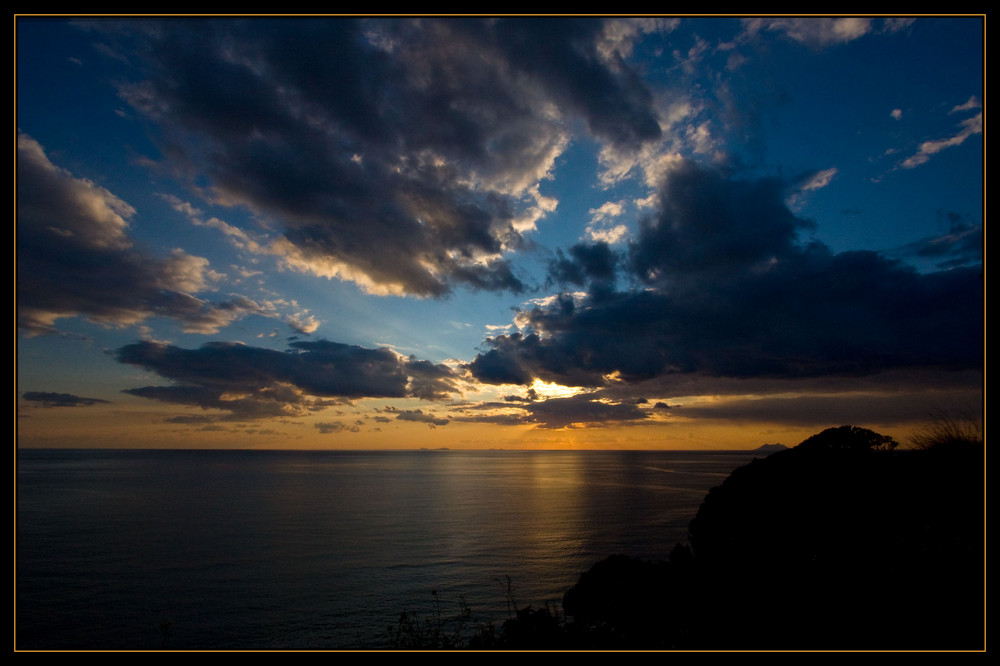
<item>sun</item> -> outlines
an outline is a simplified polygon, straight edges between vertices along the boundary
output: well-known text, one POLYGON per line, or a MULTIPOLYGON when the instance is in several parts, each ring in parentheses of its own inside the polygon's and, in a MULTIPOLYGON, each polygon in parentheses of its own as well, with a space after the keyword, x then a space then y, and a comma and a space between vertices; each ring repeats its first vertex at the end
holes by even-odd
POLYGON ((531 390, 540 398, 565 398, 577 395, 586 391, 584 388, 566 386, 551 382, 546 382, 536 378, 531 386, 531 390))

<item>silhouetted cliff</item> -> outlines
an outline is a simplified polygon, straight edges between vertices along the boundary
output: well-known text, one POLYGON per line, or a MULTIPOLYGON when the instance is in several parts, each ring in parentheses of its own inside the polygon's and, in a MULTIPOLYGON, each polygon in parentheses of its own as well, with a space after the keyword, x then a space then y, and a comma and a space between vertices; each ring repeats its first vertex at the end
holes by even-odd
POLYGON ((734 471, 726 481, 708 494, 690 528, 691 549, 678 545, 667 562, 654 564, 617 556, 598 563, 565 595, 566 631, 579 648, 886 649, 984 649, 984 538, 983 451, 981 445, 946 446, 919 451, 897 451, 895 441, 868 430, 844 426, 815 435, 794 448, 758 459, 734 471))

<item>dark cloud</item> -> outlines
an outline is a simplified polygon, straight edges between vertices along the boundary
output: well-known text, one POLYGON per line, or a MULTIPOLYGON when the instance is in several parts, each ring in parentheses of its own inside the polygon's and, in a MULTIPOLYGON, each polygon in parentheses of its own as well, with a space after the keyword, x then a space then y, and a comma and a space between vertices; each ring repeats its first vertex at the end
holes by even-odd
POLYGON ((605 398, 595 392, 562 398, 552 398, 533 400, 510 400, 508 395, 504 403, 487 402, 465 407, 463 411, 479 411, 488 413, 471 415, 467 413, 455 417, 454 421, 503 425, 532 425, 544 429, 598 427, 616 424, 642 422, 650 417, 633 398, 627 402, 605 398))
POLYGON ((356 423, 354 424, 348 424, 334 421, 336 422, 320 422, 315 424, 315 427, 323 434, 328 434, 346 432, 350 432, 355 433, 360 431, 360 425, 356 423))
POLYGON ((277 219, 285 231, 273 248, 293 268, 355 281, 373 292, 442 295, 458 284, 478 289, 522 291, 524 286, 505 256, 523 243, 522 235, 546 209, 536 189, 568 142, 570 124, 581 120, 594 136, 624 150, 660 136, 651 95, 616 52, 600 48, 602 23, 594 20, 434 19, 340 19, 160 22, 147 31, 141 22, 112 24, 146 43, 139 49, 147 59, 140 79, 122 87, 122 95, 152 123, 164 153, 193 176, 209 180, 212 197, 277 219))
POLYGON ((17 177, 17 301, 19 328, 35 333, 51 332, 56 319, 81 315, 102 325, 122 326, 138 323, 156 315, 177 319, 188 332, 210 333, 247 314, 274 314, 248 298, 236 296, 224 302, 210 302, 195 295, 210 288, 210 273, 207 260, 176 250, 167 257, 152 256, 136 247, 129 235, 129 221, 135 210, 112 193, 85 179, 78 178, 53 164, 36 141, 22 134, 18 138, 17 177))
POLYGON ((187 385, 173 386, 149 386, 123 390, 126 394, 172 404, 220 410, 226 414, 216 420, 248 420, 264 418, 296 417, 320 410, 334 403, 315 399, 292 387, 277 384, 265 386, 191 386, 187 385))
POLYGON ((525 396, 511 395, 504 396, 504 401, 510 403, 512 402, 517 403, 526 403, 533 402, 539 398, 536 390, 532 388, 527 390, 525 396))
POLYGON ((652 95, 617 54, 609 61, 599 53, 600 34, 605 24, 593 19, 565 20, 518 19, 496 23, 496 38, 512 63, 521 70, 539 78, 554 97, 585 119, 592 133, 615 144, 637 147, 643 142, 659 138, 661 130, 652 108, 652 95))
POLYGON ((300 416, 346 400, 368 397, 440 399, 447 396, 454 380, 446 367, 404 358, 387 349, 371 349, 322 340, 293 342, 285 352, 233 343, 208 343, 197 349, 186 349, 160 343, 142 342, 123 347, 114 352, 117 361, 141 367, 176 383, 169 386, 149 386, 125 390, 129 394, 170 403, 223 410, 240 419, 280 416, 300 416))
POLYGON ((662 191, 660 213, 643 221, 640 234, 631 247, 629 268, 637 288, 617 293, 595 293, 584 301, 562 298, 519 314, 523 332, 488 339, 489 348, 467 366, 479 381, 528 385, 536 378, 568 385, 598 387, 621 381, 632 383, 659 377, 693 375, 739 378, 797 378, 844 374, 859 376, 897 368, 973 369, 982 366, 983 283, 979 268, 960 268, 927 275, 872 252, 833 253, 819 243, 800 243, 796 232, 808 226, 784 206, 782 183, 772 180, 735 180, 719 172, 688 164, 671 173, 662 191))
POLYGON ((83 397, 65 393, 32 391, 21 394, 24 399, 44 407, 62 407, 89 406, 97 404, 107 404, 108 401, 100 399, 83 397))
POLYGON ((902 258, 928 260, 941 269, 948 269, 965 266, 981 265, 984 258, 984 234, 982 225, 975 223, 964 216, 954 212, 940 211, 939 215, 947 226, 947 231, 940 235, 922 239, 897 250, 894 254, 902 258))
POLYGON ((551 261, 549 267, 549 275, 551 280, 563 284, 572 284, 583 286, 590 282, 607 283, 612 282, 615 278, 619 258, 606 242, 595 242, 593 243, 581 243, 571 246, 568 251, 569 256, 558 249, 556 258, 551 261))
POLYGON ((453 370, 446 365, 433 363, 425 360, 421 361, 410 355, 403 368, 409 379, 407 390, 408 395, 428 401, 445 399, 459 391, 459 382, 453 370))
POLYGON ((495 413, 487 414, 456 417, 454 420, 459 422, 511 426, 525 425, 530 423, 526 415, 519 413, 495 413))
POLYGON ((521 334, 517 333, 508 336, 500 336, 486 341, 498 348, 480 354, 467 366, 472 374, 480 381, 490 384, 518 384, 525 385, 533 382, 533 374, 518 359, 516 353, 510 353, 502 348, 509 340, 511 345, 518 346, 522 338, 521 334))
POLYGON ((532 403, 526 407, 530 421, 537 423, 541 428, 554 428, 599 426, 611 423, 636 422, 648 418, 648 414, 634 404, 607 402, 584 394, 565 398, 553 398, 532 403))
POLYGON ((975 395, 967 390, 958 392, 934 392, 923 394, 906 392, 877 394, 861 393, 847 393, 836 395, 782 397, 778 396, 723 400, 712 403, 677 407, 674 413, 678 416, 689 419, 702 419, 713 422, 727 421, 740 424, 755 423, 780 423, 812 428, 832 427, 846 422, 868 424, 881 427, 888 427, 927 420, 936 410, 956 408, 977 404, 975 395))
POLYGON ((730 177, 722 171, 707 168, 685 160, 668 175, 660 195, 659 213, 641 221, 639 237, 631 246, 631 269, 642 279, 650 283, 688 279, 714 279, 768 268, 769 263, 801 253, 796 243, 798 231, 811 227, 810 223, 795 216, 785 203, 787 193, 784 183, 776 178, 744 179, 730 177))
POLYGON ((425 423, 431 426, 442 426, 449 424, 449 419, 444 418, 440 418, 430 413, 425 413, 419 409, 414 410, 404 410, 397 412, 396 420, 425 423))
POLYGON ((225 428, 216 424, 220 420, 218 416, 200 415, 178 415, 163 419, 163 423, 169 423, 185 425, 196 425, 211 426, 203 429, 207 430, 221 431, 225 428))

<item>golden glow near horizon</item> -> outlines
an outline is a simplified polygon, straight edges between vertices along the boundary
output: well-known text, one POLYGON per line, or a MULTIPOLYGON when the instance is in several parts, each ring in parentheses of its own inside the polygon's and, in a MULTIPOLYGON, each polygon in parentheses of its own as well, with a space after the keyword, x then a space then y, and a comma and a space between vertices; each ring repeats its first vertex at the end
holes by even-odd
MULTIPOLYGON (((674 449, 680 450, 751 449, 770 442, 792 446, 826 427, 845 425, 836 421, 820 424, 760 420, 695 418, 673 413, 639 422, 543 427, 537 423, 508 424, 464 422, 444 408, 421 409, 405 402, 395 407, 383 401, 359 401, 356 405, 323 411, 306 417, 256 421, 212 421, 203 410, 191 410, 185 415, 166 405, 160 407, 108 404, 84 408, 53 408, 21 407, 18 423, 18 446, 28 448, 199 448, 268 449, 527 449, 536 450, 609 449, 613 450, 674 449)), ((922 422, 864 424, 895 438, 904 445, 922 422)), ((676 403, 691 406, 726 403, 722 396, 689 396, 676 403)), ((535 384, 552 396, 579 394, 562 386, 535 384)), ((729 401, 744 405, 748 395, 729 401)))
MULTIPOLYGON (((912 433, 925 425, 925 420, 893 418, 890 403, 879 403, 878 392, 796 392, 725 395, 684 395, 660 401, 652 397, 637 406, 638 420, 587 422, 585 409, 580 419, 565 417, 561 424, 545 421, 546 415, 530 418, 531 409, 548 401, 589 402, 588 390, 536 380, 530 388, 503 386, 483 388, 472 402, 366 399, 329 406, 304 416, 241 421, 222 411, 163 404, 126 396, 84 407, 46 407, 20 400, 18 411, 18 446, 29 448, 160 448, 308 449, 528 449, 533 450, 750 449, 777 442, 791 447, 826 427, 861 425, 891 436, 905 446, 912 433), (797 409, 814 414, 825 401, 846 407, 832 410, 827 422, 793 418, 797 409), (842 417, 848 407, 860 418, 842 417)), ((924 399, 929 406, 940 403, 944 397, 929 393, 924 399)), ((595 399, 591 404, 611 405, 606 399, 595 399)))

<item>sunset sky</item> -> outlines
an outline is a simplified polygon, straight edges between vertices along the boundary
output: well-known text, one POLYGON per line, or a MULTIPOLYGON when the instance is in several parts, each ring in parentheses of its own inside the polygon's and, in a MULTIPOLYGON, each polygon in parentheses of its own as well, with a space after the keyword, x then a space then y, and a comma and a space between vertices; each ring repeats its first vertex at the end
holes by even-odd
POLYGON ((776 441, 790 446, 828 426, 862 425, 901 439, 935 411, 981 409, 983 399, 984 17, 852 18, 230 18, 71 19, 16 17, 16 161, 17 435, 21 447, 430 448, 752 448, 776 441))

